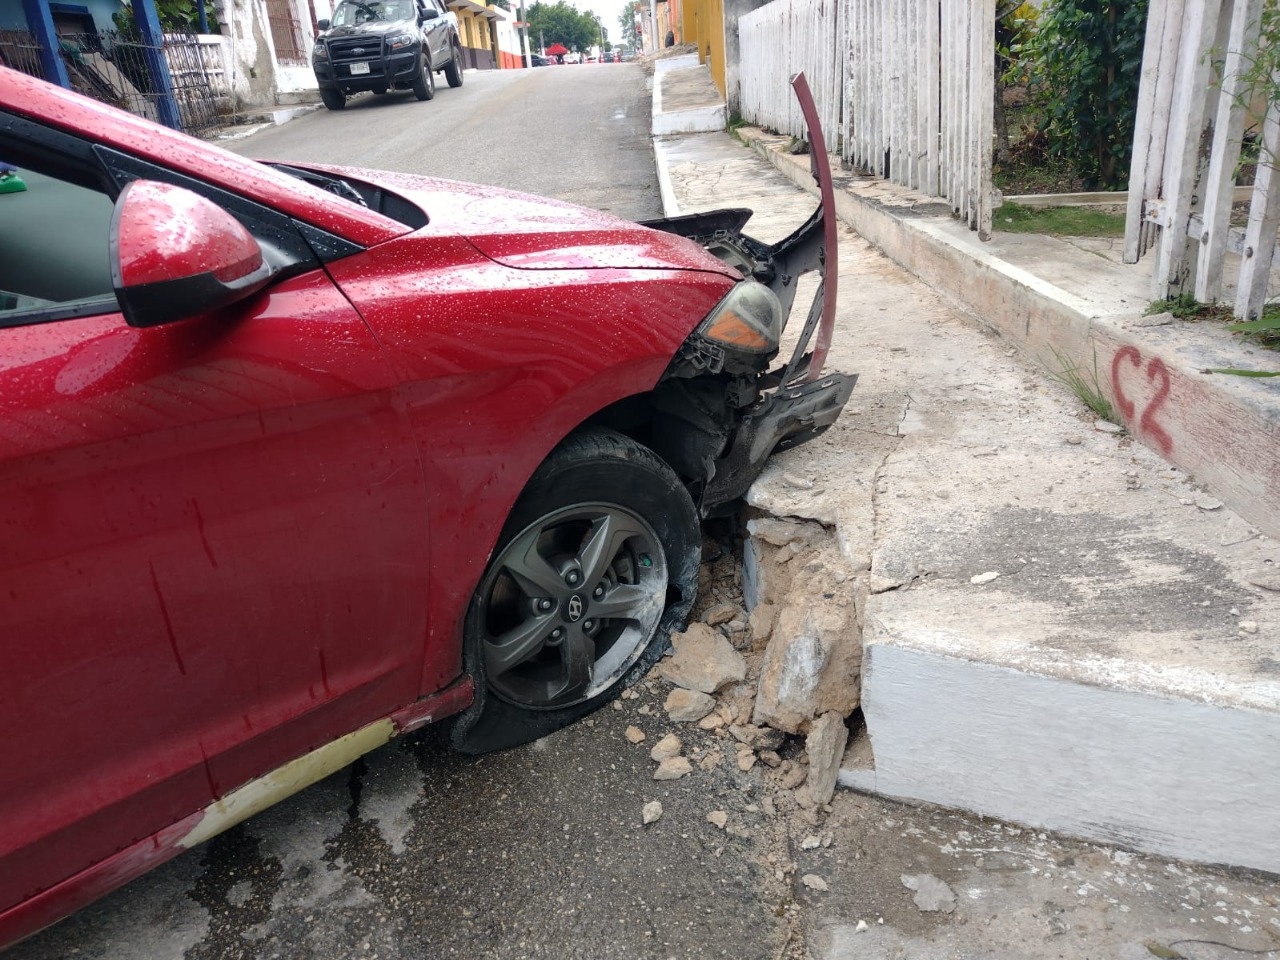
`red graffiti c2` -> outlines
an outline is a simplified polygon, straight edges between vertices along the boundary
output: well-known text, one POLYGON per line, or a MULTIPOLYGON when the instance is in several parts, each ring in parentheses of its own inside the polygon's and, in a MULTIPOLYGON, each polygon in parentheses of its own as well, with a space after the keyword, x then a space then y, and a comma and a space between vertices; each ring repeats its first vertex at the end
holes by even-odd
MULTIPOLYGON (((1160 381, 1154 395, 1144 408, 1138 421, 1139 430, 1150 438, 1167 457, 1173 450, 1173 438, 1156 420, 1156 413, 1170 396, 1171 380, 1167 367, 1159 358, 1151 358, 1146 365, 1146 376, 1149 381, 1160 381)), ((1141 371, 1144 358, 1134 346, 1126 346, 1119 349, 1114 355, 1111 366, 1111 376, 1117 404, 1125 421, 1131 423, 1136 409, 1133 401, 1126 396, 1122 383, 1126 363, 1141 371)))

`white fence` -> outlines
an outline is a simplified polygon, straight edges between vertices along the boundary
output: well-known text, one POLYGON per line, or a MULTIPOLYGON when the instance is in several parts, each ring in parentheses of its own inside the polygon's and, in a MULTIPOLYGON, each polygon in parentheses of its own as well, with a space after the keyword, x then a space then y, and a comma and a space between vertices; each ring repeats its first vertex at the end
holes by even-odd
POLYGON ((803 136, 803 121, 790 93, 789 78, 802 70, 808 76, 830 144, 838 137, 841 156, 856 166, 926 194, 946 198, 956 213, 987 239, 991 226, 991 156, 993 129, 995 0, 776 0, 739 18, 741 113, 746 120, 781 133, 803 136))
POLYGON ((767 5, 742 16, 738 21, 740 58, 740 91, 743 117, 758 126, 797 137, 804 137, 805 122, 789 82, 796 73, 805 72, 830 149, 834 150, 841 123, 844 80, 845 26, 841 15, 849 0, 775 0, 767 5))
POLYGON ((1240 73, 1248 69, 1257 49, 1262 0, 1169 0, 1151 5, 1147 27, 1130 184, 1124 260, 1134 264, 1154 244, 1153 284, 1157 299, 1189 293, 1202 302, 1214 302, 1222 296, 1224 263, 1229 250, 1242 255, 1234 311, 1238 317, 1253 317, 1260 311, 1266 296, 1280 222, 1280 186, 1275 159, 1280 156, 1280 105, 1272 102, 1262 123, 1262 149, 1251 197, 1247 227, 1230 226, 1235 176, 1248 109, 1240 73))

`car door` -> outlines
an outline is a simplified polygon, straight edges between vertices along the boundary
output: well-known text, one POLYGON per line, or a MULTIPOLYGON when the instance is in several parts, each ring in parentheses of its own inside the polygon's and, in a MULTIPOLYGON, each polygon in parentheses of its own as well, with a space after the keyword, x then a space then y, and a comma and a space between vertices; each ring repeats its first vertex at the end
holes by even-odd
MULTIPOLYGON (((108 247, 115 181, 94 147, 0 112, 7 160, 19 163, 28 190, 0 197, 0 698, 0 911, 152 834, 274 767, 412 701, 419 693, 426 616, 427 538, 422 470, 405 419, 388 398, 392 379, 375 338, 321 268, 294 265, 294 275, 223 311, 141 330, 125 324, 112 292, 108 247)), ((289 243, 287 217, 271 240, 278 250, 289 243)))
POLYGON ((452 33, 451 20, 443 3, 438 0, 423 0, 424 6, 438 14, 435 18, 427 20, 424 27, 428 39, 431 61, 434 68, 440 68, 449 60, 452 54, 451 45, 452 33))

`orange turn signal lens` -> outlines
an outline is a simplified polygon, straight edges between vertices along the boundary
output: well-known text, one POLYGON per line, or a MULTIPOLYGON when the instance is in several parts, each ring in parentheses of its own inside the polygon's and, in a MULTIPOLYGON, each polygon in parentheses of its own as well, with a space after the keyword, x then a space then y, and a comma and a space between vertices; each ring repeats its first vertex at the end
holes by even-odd
POLYGON ((756 352, 766 352, 775 346, 761 331, 750 326, 735 313, 726 311, 714 319, 712 323, 703 330, 703 335, 720 343, 756 352))

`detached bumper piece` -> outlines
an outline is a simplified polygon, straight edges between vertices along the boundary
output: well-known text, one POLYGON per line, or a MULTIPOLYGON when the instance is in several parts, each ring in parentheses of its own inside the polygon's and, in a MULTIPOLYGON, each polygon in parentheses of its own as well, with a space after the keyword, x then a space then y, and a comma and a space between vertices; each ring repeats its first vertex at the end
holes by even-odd
POLYGON ((741 497, 759 474, 766 460, 773 452, 788 449, 818 436, 836 421, 856 384, 857 374, 828 373, 819 380, 803 382, 797 386, 781 389, 762 400, 740 423, 727 454, 716 462, 714 474, 705 486, 702 499, 704 513, 741 497))
POLYGON ((765 356, 737 351, 725 341, 712 342, 697 332, 688 339, 659 384, 653 400, 655 415, 655 449, 691 481, 704 517, 740 498, 759 474, 769 456, 818 436, 835 422, 856 384, 857 375, 822 372, 834 330, 838 274, 835 199, 826 149, 814 102, 802 73, 792 82, 809 130, 812 171, 822 201, 803 225, 777 244, 765 244, 741 232, 753 213, 749 209, 733 208, 650 221, 645 225, 692 239, 747 278, 768 286, 779 300, 785 327, 790 319, 801 276, 816 272, 821 280, 790 358, 773 370, 767 369, 778 352, 765 356))

